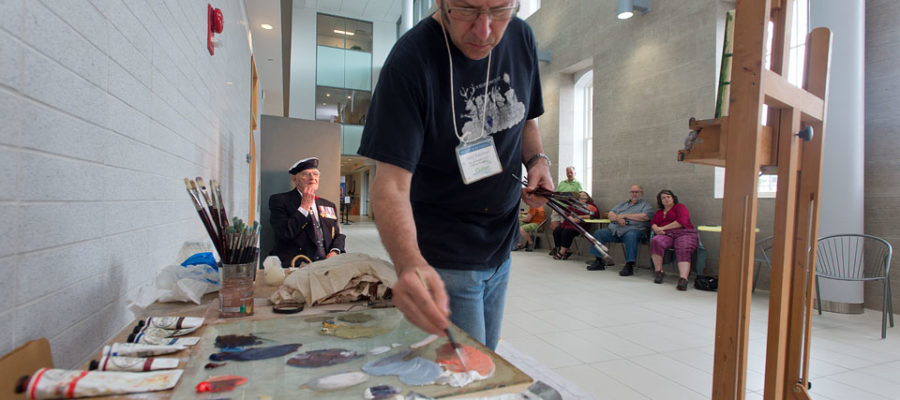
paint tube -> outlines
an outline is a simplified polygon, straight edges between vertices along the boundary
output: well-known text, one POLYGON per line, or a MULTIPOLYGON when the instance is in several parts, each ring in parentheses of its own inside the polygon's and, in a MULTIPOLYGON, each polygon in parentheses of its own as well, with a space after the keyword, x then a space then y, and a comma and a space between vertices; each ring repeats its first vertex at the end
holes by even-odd
POLYGON ((103 347, 102 356, 119 356, 142 357, 147 357, 177 352, 185 349, 185 346, 171 345, 154 345, 131 343, 114 343, 111 345, 103 347))
POLYGON ((141 326, 135 328, 133 331, 134 334, 164 338, 183 336, 193 332, 200 327, 187 328, 175 330, 164 329, 151 326, 141 326))
POLYGON ((130 343, 136 343, 156 345, 175 345, 187 347, 192 346, 198 343, 200 339, 199 337, 190 337, 168 338, 164 337, 148 336, 141 333, 135 334, 134 333, 129 335, 127 342, 130 343))
POLYGON ((20 387, 28 399, 67 399, 81 397, 99 396, 147 392, 165 390, 173 388, 183 373, 181 369, 162 371, 140 372, 108 372, 54 369, 42 368, 37 371, 27 379, 27 383, 22 383, 20 387))
POLYGON ((147 358, 112 356, 105 356, 97 360, 91 360, 89 370, 112 371, 124 371, 143 372, 148 371, 174 369, 178 367, 179 361, 177 358, 157 358, 153 357, 147 358))
POLYGON ((151 326, 163 329, 174 330, 193 328, 198 328, 203 325, 205 319, 201 317, 149 317, 144 320, 138 322, 138 326, 151 326))

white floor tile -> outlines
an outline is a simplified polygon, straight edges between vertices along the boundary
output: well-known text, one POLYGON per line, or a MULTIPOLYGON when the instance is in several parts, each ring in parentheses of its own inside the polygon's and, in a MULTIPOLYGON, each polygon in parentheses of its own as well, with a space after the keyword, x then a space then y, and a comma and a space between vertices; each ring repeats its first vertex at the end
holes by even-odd
POLYGON ((666 376, 660 375, 631 361, 625 360, 615 360, 611 361, 591 364, 591 367, 626 385, 635 391, 651 399, 663 400, 668 399, 695 399, 699 400, 709 398, 702 394, 694 391, 679 383, 679 376, 666 376))
POLYGON ((594 394, 597 399, 610 400, 648 400, 649 398, 633 390, 626 385, 609 377, 605 374, 596 370, 582 366, 573 366, 554 369, 557 373, 576 384, 583 389, 594 394))
POLYGON ((570 354, 559 348, 539 338, 526 340, 507 341, 507 344, 522 352, 531 356, 548 368, 557 368, 578 365, 583 363, 570 354))

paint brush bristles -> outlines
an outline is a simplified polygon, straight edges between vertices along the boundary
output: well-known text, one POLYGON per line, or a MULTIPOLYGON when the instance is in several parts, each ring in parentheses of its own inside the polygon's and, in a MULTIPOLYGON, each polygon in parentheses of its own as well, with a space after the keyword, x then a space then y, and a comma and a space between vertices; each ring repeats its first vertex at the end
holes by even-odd
POLYGON ((224 204, 222 200, 221 188, 219 183, 215 181, 210 182, 214 182, 215 194, 214 194, 217 199, 217 204, 219 205, 218 209, 220 214, 219 218, 223 226, 228 226, 228 220, 227 215, 224 204))
POLYGON ((186 178, 184 180, 186 189, 194 204, 196 210, 209 236, 220 255, 220 258, 224 250, 220 244, 216 231, 211 222, 204 208, 197 192, 195 183, 186 178))
POLYGON ((216 206, 215 195, 210 191, 208 189, 202 177, 196 177, 195 181, 206 202, 208 211, 211 217, 212 222, 213 222, 217 232, 221 237, 222 231, 222 225, 219 220, 219 214, 216 206))
POLYGON ((221 195, 221 186, 214 180, 210 180, 208 187, 202 177, 197 177, 195 181, 184 177, 185 186, 193 204, 223 264, 242 264, 254 262, 259 254, 258 242, 259 236, 259 225, 257 221, 251 226, 247 225, 236 216, 230 225, 221 195))

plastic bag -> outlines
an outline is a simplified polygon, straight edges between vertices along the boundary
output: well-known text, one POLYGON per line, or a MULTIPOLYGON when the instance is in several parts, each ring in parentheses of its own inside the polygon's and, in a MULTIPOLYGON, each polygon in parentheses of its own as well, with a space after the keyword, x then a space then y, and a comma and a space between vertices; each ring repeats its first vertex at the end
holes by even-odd
POLYGON ((199 305, 204 294, 220 290, 221 285, 219 273, 215 265, 204 264, 186 265, 169 265, 161 269, 158 274, 154 285, 146 285, 140 288, 130 307, 145 308, 157 301, 162 302, 192 302, 199 305))

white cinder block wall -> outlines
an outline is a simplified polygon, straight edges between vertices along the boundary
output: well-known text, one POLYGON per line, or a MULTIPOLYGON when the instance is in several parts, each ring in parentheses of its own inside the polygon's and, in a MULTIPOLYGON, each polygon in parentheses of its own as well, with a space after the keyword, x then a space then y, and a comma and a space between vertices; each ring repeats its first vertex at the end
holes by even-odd
POLYGON ((225 45, 211 57, 206 50, 207 2, 194 0, 1 0, 0 9, 0 207, 0 305, 0 355, 27 341, 41 337, 49 337, 57 367, 76 367, 133 319, 126 302, 139 286, 152 281, 158 269, 173 262, 184 240, 205 240, 205 233, 184 190, 183 177, 203 176, 222 180, 229 213, 246 218, 250 114, 250 51, 243 0, 216 0, 225 17, 225 31, 218 35, 225 45))

